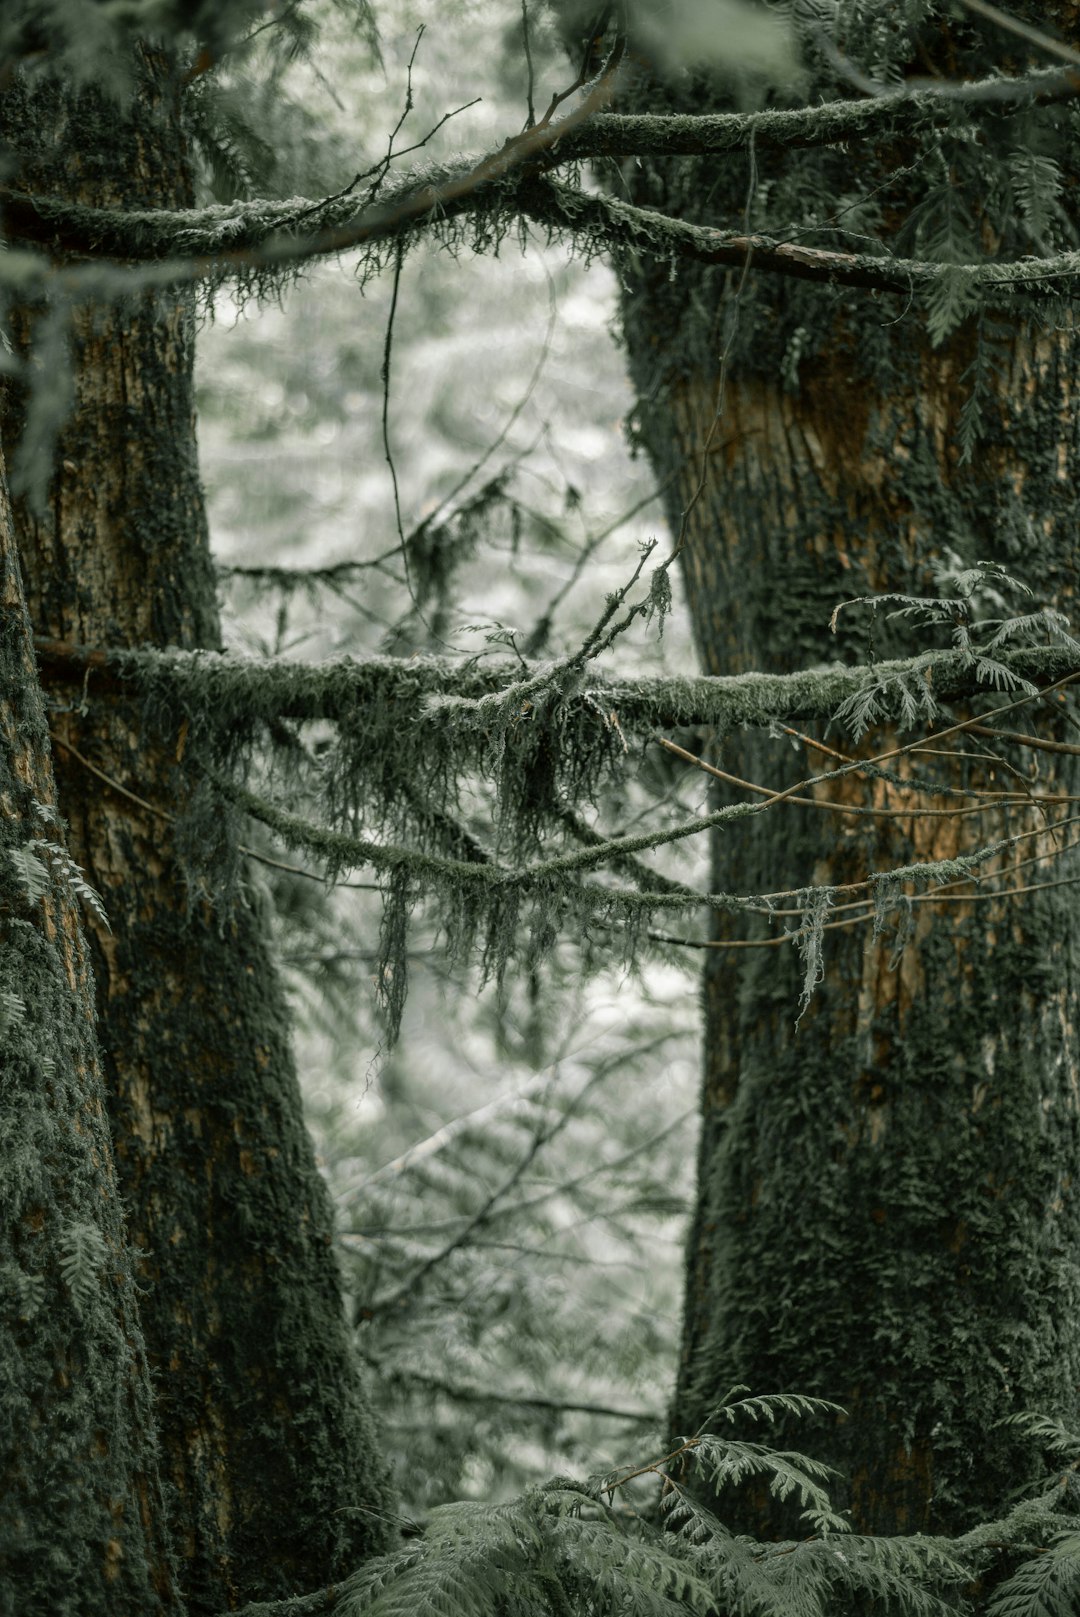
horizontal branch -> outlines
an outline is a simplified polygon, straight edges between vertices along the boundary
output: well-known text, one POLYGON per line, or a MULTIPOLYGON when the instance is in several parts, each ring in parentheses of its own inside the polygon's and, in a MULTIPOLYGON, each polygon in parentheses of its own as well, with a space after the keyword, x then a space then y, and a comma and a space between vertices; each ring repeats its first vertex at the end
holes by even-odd
MULTIPOLYGON (((535 175, 504 172, 494 179, 475 171, 470 177, 403 190, 396 199, 348 223, 331 225, 307 235, 296 232, 296 214, 267 212, 223 221, 225 239, 246 241, 247 245, 202 249, 186 259, 158 255, 179 246, 179 238, 161 241, 161 220, 153 214, 143 216, 143 235, 137 242, 127 239, 131 216, 92 226, 102 247, 137 261, 126 265, 104 259, 57 268, 25 251, 0 255, 0 279, 25 298, 40 290, 75 302, 96 299, 108 303, 142 291, 287 273, 310 260, 359 250, 373 252, 388 243, 429 228, 442 230, 455 220, 482 213, 508 222, 517 217, 533 221, 553 236, 564 235, 596 252, 628 250, 670 262, 682 259, 711 265, 742 267, 750 255, 756 271, 911 297, 950 279, 961 280, 972 305, 1015 309, 1018 295, 1047 300, 1073 296, 1080 285, 1080 251, 1046 257, 956 264, 864 253, 847 253, 695 224, 535 175)), ((305 203, 305 214, 319 211, 305 203)))
POLYGON ((827 146, 893 132, 897 126, 950 119, 956 106, 995 108, 1070 98, 1080 92, 1080 72, 1055 68, 1013 78, 997 76, 968 83, 923 84, 856 100, 839 100, 799 108, 700 116, 610 114, 599 110, 605 96, 592 96, 564 120, 532 129, 485 156, 468 158, 440 172, 432 168, 403 180, 375 210, 348 193, 334 198, 242 201, 195 210, 123 211, 74 205, 62 199, 29 195, 9 186, 0 186, 5 232, 12 239, 44 245, 52 251, 142 261, 199 254, 231 256, 262 245, 277 232, 294 233, 304 219, 317 221, 319 229, 303 247, 311 256, 342 250, 328 240, 351 228, 360 232, 349 245, 360 245, 381 215, 404 209, 410 196, 421 214, 448 205, 462 186, 472 191, 522 165, 535 171, 602 157, 713 156, 754 146, 758 150, 827 146))
POLYGON ((956 106, 998 108, 1071 98, 1080 92, 1080 71, 1056 68, 1016 78, 996 77, 965 83, 937 83, 899 89, 858 100, 838 100, 801 108, 696 116, 602 114, 557 142, 546 166, 605 157, 662 157, 715 155, 754 147, 757 151, 826 146, 870 139, 927 122, 949 122, 956 106))
MULTIPOLYGON (((216 652, 103 649, 39 638, 34 643, 45 677, 82 682, 89 672, 88 694, 122 687, 167 700, 183 709, 194 724, 205 724, 216 710, 262 722, 272 719, 349 721, 371 704, 388 704, 399 715, 402 735, 452 723, 471 704, 514 699, 519 687, 546 675, 549 688, 557 689, 563 665, 554 662, 523 667, 512 659, 462 660, 445 657, 343 657, 313 663, 275 658, 242 658, 216 652)), ((766 727, 774 721, 830 720, 839 706, 873 686, 889 708, 889 691, 918 680, 942 703, 987 693, 959 652, 943 651, 867 665, 831 665, 789 674, 745 673, 739 675, 646 677, 591 671, 576 686, 599 711, 616 713, 621 728, 646 734, 658 728, 713 728, 766 727)), ((1063 646, 1010 651, 998 658, 1015 677, 1043 686, 1080 671, 1074 654, 1063 646)))
POLYGON ((500 897, 534 898, 542 902, 554 891, 572 893, 581 916, 605 916, 617 909, 624 914, 705 906, 723 911, 757 909, 757 900, 734 894, 632 890, 576 881, 577 877, 597 870, 624 854, 641 852, 680 841, 766 811, 772 804, 734 804, 691 818, 660 832, 615 837, 590 849, 554 856, 518 868, 496 863, 476 864, 409 847, 376 841, 317 824, 285 810, 246 789, 219 783, 219 789, 236 807, 274 832, 288 846, 301 847, 326 862, 332 870, 370 866, 392 878, 404 876, 421 886, 460 894, 471 891, 479 903, 497 904, 500 897))
MULTIPOLYGON (((72 203, 66 198, 34 196, 0 185, 4 232, 15 239, 39 243, 58 254, 141 262, 166 279, 150 282, 129 271, 131 285, 187 283, 247 269, 269 268, 329 255, 402 235, 423 219, 448 217, 524 168, 542 166, 555 146, 605 108, 615 90, 622 47, 617 46, 604 72, 588 87, 578 105, 562 121, 550 121, 557 99, 542 120, 484 155, 409 176, 387 195, 356 195, 363 174, 342 192, 323 199, 256 200, 193 210, 124 211, 72 203)), ((57 279, 77 288, 94 265, 61 271, 57 279)), ((5 267, 17 286, 26 279, 29 265, 19 256, 5 267)))
MULTIPOLYGON (((523 1393, 511 1393, 456 1384, 434 1377, 408 1371, 398 1371, 398 1380, 405 1391, 417 1386, 432 1394, 441 1395, 458 1402, 482 1405, 494 1404, 543 1410, 555 1413, 579 1413, 653 1426, 661 1425, 662 1415, 656 1411, 630 1409, 523 1393)), ((377 1373, 386 1376, 386 1366, 370 1358, 368 1362, 377 1373)))
POLYGON ((590 194, 545 178, 520 181, 514 196, 523 215, 555 232, 587 237, 597 248, 630 250, 647 256, 742 268, 750 258, 753 269, 792 277, 908 296, 927 291, 948 278, 962 279, 970 297, 986 307, 1010 306, 1020 292, 1043 298, 1074 295, 1080 284, 1080 252, 1067 252, 1050 257, 960 264, 892 257, 887 254, 844 253, 756 235, 737 234, 681 220, 613 198, 590 194))
POLYGON ((705 155, 749 146, 833 144, 865 136, 900 117, 934 116, 958 99, 976 104, 1070 95, 1080 90, 1080 75, 1071 69, 1016 80, 991 80, 776 112, 696 118, 628 117, 600 112, 605 97, 596 90, 562 123, 535 127, 481 158, 413 174, 373 203, 346 192, 324 200, 254 201, 179 212, 97 209, 0 188, 6 232, 12 240, 42 245, 51 253, 92 260, 56 268, 26 250, 0 256, 0 277, 26 298, 38 284, 63 297, 113 299, 144 289, 272 274, 320 257, 368 249, 468 215, 495 212, 505 221, 522 214, 552 232, 585 235, 596 249, 615 247, 715 264, 741 265, 752 250, 756 269, 906 295, 948 276, 963 274, 982 301, 1007 303, 1017 289, 1044 296, 1069 293, 1080 276, 1080 254, 961 266, 864 254, 837 253, 697 226, 549 181, 546 172, 564 163, 598 156, 705 155))

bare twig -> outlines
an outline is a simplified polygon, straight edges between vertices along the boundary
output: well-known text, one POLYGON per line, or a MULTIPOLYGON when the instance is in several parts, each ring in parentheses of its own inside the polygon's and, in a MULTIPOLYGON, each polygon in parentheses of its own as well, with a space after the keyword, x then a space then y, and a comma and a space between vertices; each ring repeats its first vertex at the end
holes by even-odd
POLYGON ((551 1074, 544 1072, 527 1080, 515 1090, 443 1124, 423 1140, 415 1143, 397 1157, 359 1179, 352 1181, 336 1193, 336 1201, 346 1202, 356 1196, 367 1193, 373 1186, 398 1177, 450 1145, 463 1134, 481 1128, 494 1119, 508 1116, 527 1107, 538 1093, 551 1085, 551 1074))
POLYGON ((982 735, 1035 750, 1080 757, 1080 745, 1055 741, 1011 730, 999 730, 980 724, 972 723, 969 728, 973 734, 982 735))
MULTIPOLYGON (((406 1390, 410 1385, 422 1386, 427 1393, 441 1394, 454 1401, 467 1404, 515 1406, 540 1409, 555 1412, 580 1413, 652 1426, 658 1425, 661 1417, 658 1411, 635 1410, 523 1393, 506 1393, 480 1388, 465 1387, 430 1376, 397 1371, 406 1390)), ((395 1367, 365 1354, 366 1362, 385 1377, 388 1370, 393 1374, 395 1367)))
POLYGON ((529 382, 497 435, 438 504, 408 536, 411 541, 422 531, 433 526, 443 512, 455 502, 464 489, 499 449, 533 396, 550 354, 551 342, 558 314, 554 284, 548 276, 549 304, 548 320, 541 345, 529 382))
MULTIPOLYGON (((177 815, 147 801, 92 763, 68 740, 50 731, 50 740, 70 755, 86 770, 117 794, 166 823, 176 823, 177 815)), ((241 844, 237 844, 238 852, 269 868, 285 873, 300 876, 327 885, 327 878, 316 872, 268 856, 241 844)), ((331 884, 352 890, 383 891, 379 883, 343 882, 331 884)))
MULTIPOLYGON (((780 792, 726 772, 659 735, 656 739, 666 750, 714 777, 737 788, 758 793, 770 802, 788 801, 798 805, 836 813, 892 819, 923 818, 949 818, 994 811, 1013 805, 1036 806, 1080 801, 1075 794, 1048 794, 1036 796, 1029 791, 1003 792, 972 788, 960 789, 962 795, 983 797, 991 801, 960 808, 935 808, 863 806, 791 794, 790 788, 780 792)), ((838 771, 807 778, 807 782, 830 781, 842 772, 838 771)), ((908 789, 932 793, 935 789, 912 782, 908 789)), ((859 769, 858 760, 846 763, 844 773, 859 769)))
POLYGON ((695 1449, 700 1442, 696 1436, 685 1441, 675 1450, 657 1460, 631 1470, 625 1476, 619 1477, 615 1474, 605 1479, 602 1490, 610 1495, 630 1482, 644 1475, 656 1475, 666 1482, 672 1481, 663 1468, 695 1449))
POLYGON ((604 541, 647 506, 662 496, 673 479, 674 475, 617 517, 597 533, 588 537, 579 552, 568 577, 550 598, 524 643, 523 652, 526 657, 539 655, 549 636, 556 611, 573 588, 591 559, 604 541))
POLYGON ((322 585, 331 586, 367 570, 386 570, 386 565, 400 555, 400 546, 396 546, 370 559, 346 560, 326 566, 312 568, 263 566, 248 566, 219 564, 217 570, 219 575, 253 581, 286 590, 322 585))
MULTIPOLYGON (((1072 877, 991 892, 980 892, 963 895, 935 893, 909 896, 905 901, 913 905, 951 903, 969 903, 998 901, 1046 889, 1080 884, 1080 877, 1072 877)), ((777 936, 762 939, 698 940, 651 931, 647 935, 651 941, 695 949, 712 950, 731 950, 778 947, 798 941, 799 933, 793 930, 777 936)), ((874 921, 875 913, 872 908, 860 914, 824 923, 822 931, 844 929, 874 921)))
POLYGON ((1049 55, 1076 67, 1080 66, 1080 53, 1068 45, 993 5, 984 0, 960 0, 967 10, 993 23, 998 27, 1049 55))
POLYGON ((389 417, 392 341, 404 254, 404 246, 400 241, 395 249, 391 297, 386 324, 381 371, 382 393, 381 424, 384 455, 391 477, 396 528, 406 584, 415 609, 419 612, 419 606, 411 575, 407 546, 403 528, 398 480, 390 440, 389 417))
MULTIPOLYGON (((518 1184, 541 1150, 566 1128, 589 1092, 609 1075, 610 1065, 606 1063, 596 1069, 554 1120, 535 1129, 531 1142, 503 1182, 490 1191, 479 1208, 457 1233, 426 1259, 389 1295, 372 1301, 362 1311, 365 1318, 385 1313, 400 1306, 409 1298, 417 1294, 422 1283, 428 1275, 469 1242, 474 1233, 490 1221, 498 1205, 518 1184)), ((556 1070, 545 1087, 552 1088, 558 1077, 556 1070)))
POLYGON ((536 124, 534 101, 534 69, 531 51, 530 32, 528 9, 528 0, 521 0, 523 46, 527 69, 527 88, 526 93, 527 107, 526 130, 533 128, 536 124))

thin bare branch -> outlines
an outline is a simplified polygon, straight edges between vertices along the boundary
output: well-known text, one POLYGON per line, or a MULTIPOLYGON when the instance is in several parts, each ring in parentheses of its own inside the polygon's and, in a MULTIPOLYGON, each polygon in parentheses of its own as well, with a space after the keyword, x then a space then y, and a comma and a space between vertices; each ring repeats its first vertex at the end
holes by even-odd
MULTIPOLYGON (((1041 890, 1080 884, 1080 877, 1071 877, 1049 882, 1030 884, 1014 888, 960 895, 935 893, 910 896, 906 901, 912 905, 989 902, 1021 896, 1041 890)), ((734 950, 778 947, 798 941, 799 933, 795 930, 764 939, 700 940, 651 931, 646 934, 651 941, 700 950, 734 950)), ((876 918, 874 908, 868 908, 863 913, 822 924, 822 932, 833 931, 871 922, 876 918)))
POLYGON ((971 733, 986 736, 1000 741, 1050 753, 1074 756, 1080 756, 1080 745, 1054 741, 1044 738, 1010 730, 998 730, 982 724, 973 723, 969 727, 971 733))
MULTIPOLYGON (((556 1413, 579 1413, 651 1426, 659 1426, 661 1419, 660 1411, 635 1410, 524 1393, 511 1393, 464 1386, 409 1371, 398 1375, 406 1387, 419 1386, 428 1394, 440 1394, 456 1402, 481 1405, 498 1405, 546 1410, 556 1413)), ((367 1362, 385 1377, 388 1371, 393 1374, 396 1367, 368 1357, 367 1362)))
MULTIPOLYGON (((80 766, 118 795, 159 819, 168 823, 176 823, 176 815, 151 803, 131 791, 90 761, 68 740, 51 731, 50 740, 77 761, 80 766)), ((327 878, 317 872, 279 860, 238 843, 238 852, 270 869, 297 876, 327 885, 327 878)), ((332 885, 345 887, 352 890, 383 891, 379 883, 336 882, 332 885)))
POLYGON ((991 22, 998 27, 1049 55, 1075 67, 1080 66, 1080 53, 1068 45, 993 5, 984 0, 961 0, 961 4, 970 12, 991 22))
MULTIPOLYGON (((741 790, 754 792, 771 802, 786 801, 806 807, 847 815, 894 819, 923 818, 956 818, 966 815, 997 811, 1010 806, 1043 806, 1080 801, 1080 797, 1072 794, 1034 794, 1028 790, 1010 792, 981 790, 974 788, 963 789, 963 794, 991 800, 964 807, 946 808, 892 807, 859 805, 791 794, 789 788, 781 792, 726 772, 659 735, 655 740, 666 750, 714 777, 741 790)), ((913 781, 902 783, 909 790, 933 793, 934 787, 913 781)), ((859 760, 848 760, 844 767, 843 773, 859 771, 859 760)), ((831 772, 808 780, 829 781, 836 776, 831 772)), ((925 749, 913 747, 910 752, 920 752, 925 749)))

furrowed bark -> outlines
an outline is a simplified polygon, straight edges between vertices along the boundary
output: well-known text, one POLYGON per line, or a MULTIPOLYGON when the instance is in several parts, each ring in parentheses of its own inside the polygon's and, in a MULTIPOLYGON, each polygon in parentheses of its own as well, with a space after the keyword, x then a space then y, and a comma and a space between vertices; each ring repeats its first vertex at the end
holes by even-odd
MULTIPOLYGON (((115 1152, 144 1294, 143 1317, 157 1388, 157 1411, 188 1610, 211 1613, 324 1585, 386 1540, 387 1488, 371 1419, 347 1337, 331 1237, 331 1212, 304 1126, 283 1001, 257 918, 242 889, 213 903, 198 874, 205 851, 180 838, 200 773, 180 723, 149 732, 139 702, 121 692, 84 706, 82 677, 57 677, 50 685, 61 803, 74 855, 104 898, 114 930, 92 929, 115 1152), (148 806, 107 790, 64 748, 67 742, 148 806), (176 829, 155 808, 181 816, 176 829)), ((16 518, 32 619, 39 635, 137 646, 218 647, 220 635, 195 441, 192 378, 195 309, 186 293, 147 293, 118 307, 75 307, 68 341, 75 402, 61 433, 45 511, 21 501, 16 518)), ((136 92, 121 106, 89 86, 75 93, 45 76, 6 90, 2 132, 19 155, 22 183, 74 200, 121 207, 177 207, 191 201, 176 65, 146 48, 135 63, 136 92)), ((43 311, 21 310, 16 320, 24 349, 42 332, 43 311)), ((233 827, 214 824, 215 853, 229 859, 233 827)))
POLYGON ((0 1322, 0 1611, 7 1617, 43 1617, 76 1610, 87 1617, 148 1617, 181 1612, 163 1498, 151 1380, 141 1331, 135 1277, 110 1143, 100 1056, 94 1032, 93 989, 73 876, 63 857, 45 714, 22 591, 6 482, 0 460, 0 927, 0 1322))
MULTIPOLYGON (((793 949, 714 953, 705 972, 706 1050, 698 1202, 689 1243, 684 1338, 672 1424, 692 1433, 733 1383, 829 1397, 849 1415, 827 1434, 783 1424, 768 1440, 816 1454, 842 1470, 856 1527, 869 1532, 953 1531, 992 1511, 1040 1466, 1030 1442, 997 1420, 1027 1408, 1075 1421, 1080 1367, 1080 1199, 1077 1194, 1080 959, 1074 901, 1068 888, 1012 903, 923 908, 897 965, 890 935, 872 941, 861 928, 826 935, 824 977, 796 1031, 803 968, 793 949)), ((827 628, 838 600, 888 589, 933 594, 936 565, 996 558, 1065 610, 1076 593, 1077 345, 1068 320, 1056 331, 968 322, 936 349, 922 326, 864 298, 778 284, 763 277, 661 266, 622 256, 623 326, 638 397, 637 430, 662 480, 674 475, 668 516, 684 537, 683 570, 698 646, 707 673, 785 672, 842 655, 865 660, 865 619, 843 618, 838 639, 827 628), (980 343, 986 344, 982 432, 971 465, 961 465, 956 430, 980 343)), ((944 820, 846 821, 788 805, 741 836, 716 839, 715 886, 757 891, 840 882, 1041 824, 1033 810, 944 820)), ((732 166, 646 162, 622 171, 629 200, 728 229, 770 195, 849 185, 840 160, 791 155, 732 166)), ((762 737, 723 741, 719 762, 730 773, 777 788, 824 763, 762 737)), ((963 25, 955 38, 929 19, 918 56, 959 77, 986 67, 999 43, 963 25)), ((994 761, 927 759, 919 767, 953 786, 1000 785, 1013 767, 1030 780, 1031 755, 1002 741, 994 761)), ((727 1520, 765 1535, 803 1531, 791 1513, 763 1495, 720 1503, 727 1520)), ((676 111, 721 111, 723 96, 699 79, 660 91, 676 111)), ((885 225, 894 230, 920 199, 918 172, 886 194, 885 225)), ((1037 789, 1076 791, 1075 759, 1043 755, 1037 789)), ((848 799, 904 809, 916 796, 878 782, 848 799)), ((1063 702, 1032 705, 1040 731, 1067 741, 1063 702)), ((657 108, 657 86, 644 82, 619 109, 657 108)), ((866 192, 889 170, 889 153, 866 171, 866 192)))

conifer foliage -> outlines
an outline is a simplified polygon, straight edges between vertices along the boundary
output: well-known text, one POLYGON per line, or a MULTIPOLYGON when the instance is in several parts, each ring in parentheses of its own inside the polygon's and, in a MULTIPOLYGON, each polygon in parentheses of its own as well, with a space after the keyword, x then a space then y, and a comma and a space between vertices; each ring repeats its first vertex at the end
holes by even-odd
POLYGON ((431 1511, 420 1539, 364 1567, 344 1589, 340 1608, 353 1617, 404 1617, 404 1613, 490 1613, 492 1617, 577 1617, 580 1613, 667 1617, 683 1611, 702 1617, 830 1617, 837 1613, 897 1617, 1067 1617, 1080 1589, 1080 1535, 1076 1531, 1076 1492, 1071 1471, 1048 1488, 959 1538, 857 1536, 829 1502, 827 1468, 806 1456, 727 1434, 769 1425, 782 1413, 799 1419, 843 1414, 811 1399, 789 1396, 749 1398, 737 1387, 714 1414, 717 1430, 687 1438, 668 1456, 583 1482, 563 1477, 529 1490, 505 1506, 447 1505, 431 1511), (808 1532, 799 1539, 761 1543, 734 1533, 693 1495, 695 1472, 713 1488, 739 1489, 755 1478, 779 1500, 794 1499, 808 1532), (643 1478, 661 1485, 659 1511, 628 1508, 623 1491, 643 1478))

